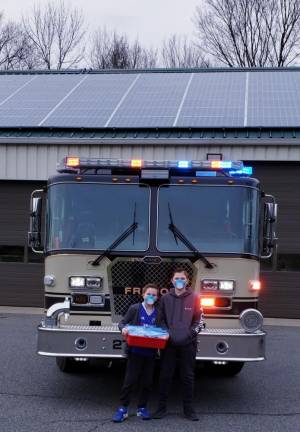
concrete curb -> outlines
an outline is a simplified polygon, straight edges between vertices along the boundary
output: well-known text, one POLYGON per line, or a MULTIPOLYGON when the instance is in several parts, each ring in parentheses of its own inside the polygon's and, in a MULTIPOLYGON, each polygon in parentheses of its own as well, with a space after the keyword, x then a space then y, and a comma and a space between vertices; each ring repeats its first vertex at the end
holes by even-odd
POLYGON ((265 325, 276 326, 293 326, 300 327, 300 319, 293 319, 275 318, 264 318, 264 323, 265 325))
POLYGON ((4 306, 0 306, 0 314, 17 314, 36 315, 41 315, 44 313, 44 309, 43 308, 25 307, 16 307, 4 306))

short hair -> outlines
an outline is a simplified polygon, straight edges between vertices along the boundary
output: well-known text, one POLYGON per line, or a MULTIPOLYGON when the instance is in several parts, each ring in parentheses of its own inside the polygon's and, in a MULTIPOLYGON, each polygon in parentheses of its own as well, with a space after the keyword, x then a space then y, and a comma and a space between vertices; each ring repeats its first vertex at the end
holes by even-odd
POLYGON ((188 272, 183 268, 176 268, 172 273, 172 275, 171 280, 174 277, 175 273, 184 273, 187 279, 189 280, 190 278, 188 272))
POLYGON ((149 283, 145 285, 142 289, 142 294, 146 294, 144 293, 148 290, 147 289, 151 288, 152 289, 156 289, 158 293, 159 289, 157 285, 158 284, 153 283, 149 283))

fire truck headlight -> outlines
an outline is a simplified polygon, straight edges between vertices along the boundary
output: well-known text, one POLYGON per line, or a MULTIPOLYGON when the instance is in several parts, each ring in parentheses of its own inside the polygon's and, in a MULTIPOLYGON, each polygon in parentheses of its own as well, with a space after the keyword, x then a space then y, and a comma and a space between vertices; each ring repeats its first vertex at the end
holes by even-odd
POLYGON ((85 286, 85 277, 75 276, 71 276, 69 279, 69 286, 72 288, 84 288, 85 286))
POLYGON ((223 280, 219 281, 219 289, 225 291, 233 291, 234 287, 234 281, 230 281, 223 280))
POLYGON ((241 325, 247 333, 253 333, 257 331, 262 329, 263 325, 263 317, 261 313, 258 310, 254 309, 246 309, 241 313, 239 318, 240 320, 241 325))
POLYGON ((98 289, 102 288, 102 278, 98 277, 87 277, 86 280, 86 286, 87 288, 98 289))
POLYGON ((214 291, 218 290, 219 282, 218 280, 206 279, 201 281, 201 286, 202 290, 209 291, 214 291))
POLYGON ((52 275, 45 275, 44 278, 44 285, 48 287, 52 287, 55 286, 56 282, 56 280, 54 276, 52 275))

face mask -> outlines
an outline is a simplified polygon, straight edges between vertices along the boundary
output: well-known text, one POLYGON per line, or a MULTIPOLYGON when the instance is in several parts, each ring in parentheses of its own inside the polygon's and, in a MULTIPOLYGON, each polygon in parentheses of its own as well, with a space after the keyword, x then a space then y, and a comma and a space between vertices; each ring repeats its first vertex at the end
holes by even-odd
POLYGON ((149 305, 153 305, 155 302, 156 298, 151 294, 147 294, 145 298, 145 302, 149 305))
POLYGON ((175 288, 180 289, 181 289, 185 288, 186 284, 186 281, 183 279, 176 279, 174 283, 175 288))

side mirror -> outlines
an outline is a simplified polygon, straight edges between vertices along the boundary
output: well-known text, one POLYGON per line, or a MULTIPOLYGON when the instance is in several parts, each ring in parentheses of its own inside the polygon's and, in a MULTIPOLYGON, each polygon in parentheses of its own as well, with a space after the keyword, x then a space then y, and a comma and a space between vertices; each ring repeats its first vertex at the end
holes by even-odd
POLYGON ((37 190, 32 193, 31 197, 30 220, 30 230, 28 234, 28 243, 29 247, 31 247, 34 252, 39 253, 43 253, 43 247, 41 238, 42 238, 41 232, 42 226, 42 196, 36 196, 39 192, 39 194, 43 193, 43 190, 37 190))
POLYGON ((268 219, 270 223, 274 223, 277 221, 278 205, 279 204, 274 203, 270 203, 269 202, 265 203, 265 204, 267 212, 266 213, 268 219))
POLYGON ((271 257, 273 254, 277 239, 275 231, 276 226, 278 210, 278 204, 275 203, 274 197, 270 195, 266 195, 266 197, 271 198, 272 202, 264 202, 263 223, 263 230, 262 249, 262 253, 261 258, 267 259, 271 257))

